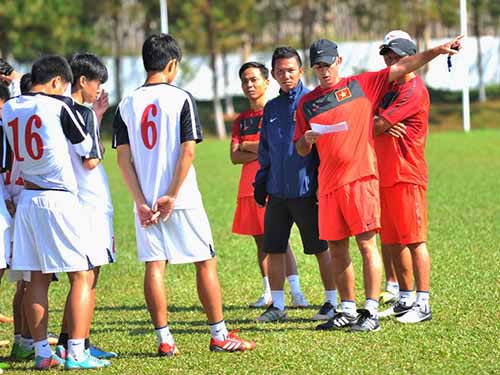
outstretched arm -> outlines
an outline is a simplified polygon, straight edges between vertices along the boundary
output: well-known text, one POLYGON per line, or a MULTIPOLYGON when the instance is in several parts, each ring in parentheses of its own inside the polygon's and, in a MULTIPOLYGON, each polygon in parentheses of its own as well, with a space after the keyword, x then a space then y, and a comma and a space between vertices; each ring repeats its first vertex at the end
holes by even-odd
POLYGON ((463 34, 446 43, 441 45, 416 54, 412 56, 408 56, 402 59, 397 63, 390 67, 389 77, 389 81, 395 81, 403 77, 407 74, 415 71, 439 55, 455 55, 461 48, 461 41, 463 34))

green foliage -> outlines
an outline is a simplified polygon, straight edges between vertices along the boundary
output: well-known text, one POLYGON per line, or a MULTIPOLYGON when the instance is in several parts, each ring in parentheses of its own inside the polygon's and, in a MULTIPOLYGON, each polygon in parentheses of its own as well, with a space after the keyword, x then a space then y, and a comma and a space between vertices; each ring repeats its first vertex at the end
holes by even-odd
MULTIPOLYGON (((100 370, 98 374, 326 374, 488 374, 499 373, 498 318, 498 250, 500 213, 498 207, 498 179, 496 173, 500 168, 500 160, 497 156, 500 143, 500 131, 489 130, 469 133, 451 132, 429 135, 427 155, 430 171, 429 200, 429 247, 432 258, 431 300, 434 320, 420 325, 404 326, 393 321, 382 322, 382 330, 376 333, 355 335, 343 332, 314 332, 315 324, 309 320, 324 299, 315 257, 302 255, 299 235, 293 231, 292 242, 297 258, 302 286, 313 307, 302 310, 289 309, 290 322, 282 324, 258 325, 252 321, 263 310, 251 310, 245 306, 260 295, 261 282, 256 260, 255 245, 251 237, 231 235, 231 225, 235 204, 240 168, 231 164, 228 156, 229 142, 207 140, 197 146, 196 167, 198 179, 216 243, 226 319, 230 328, 242 327, 241 337, 256 340, 258 347, 254 353, 218 354, 208 352, 209 330, 196 295, 194 270, 191 265, 169 266, 166 279, 171 328, 182 354, 175 358, 155 358, 156 338, 144 301, 142 286, 144 266, 137 261, 131 201, 118 170, 114 151, 108 151, 105 162, 114 201, 118 264, 103 267, 98 287, 98 299, 91 336, 94 343, 106 349, 117 351, 120 356, 109 369, 100 370)), ((58 332, 68 285, 66 278, 62 275, 61 280, 51 286, 50 298, 51 308, 49 324, 51 331, 58 332)), ((0 311, 9 313, 14 287, 3 278, 0 311)), ((362 303, 361 257, 351 242, 351 252, 357 276, 357 300, 362 303)), ((31 362, 12 363, 8 374, 35 374, 31 362)), ((0 330, 1 339, 11 339, 12 325, 2 324, 0 330)), ((0 355, 6 358, 11 348, 2 348, 0 355)))
POLYGON ((88 50, 92 48, 95 37, 92 21, 83 0, 68 1, 64 0, 4 0, 0 7, 0 32, 2 43, 1 49, 3 55, 11 54, 19 61, 32 61, 43 54, 54 54, 67 55, 79 50, 88 50))

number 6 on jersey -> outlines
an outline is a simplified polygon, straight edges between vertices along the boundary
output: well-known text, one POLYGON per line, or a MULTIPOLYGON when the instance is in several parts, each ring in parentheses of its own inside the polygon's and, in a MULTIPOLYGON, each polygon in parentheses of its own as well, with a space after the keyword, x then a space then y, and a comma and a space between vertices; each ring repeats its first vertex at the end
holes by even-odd
POLYGON ((151 112, 152 118, 156 117, 158 110, 156 104, 149 104, 145 109, 142 115, 141 120, 141 134, 143 143, 147 149, 152 150, 156 144, 157 140, 157 131, 156 124, 153 120, 148 120, 149 115, 151 112), (151 134, 151 141, 150 138, 150 132, 151 134))

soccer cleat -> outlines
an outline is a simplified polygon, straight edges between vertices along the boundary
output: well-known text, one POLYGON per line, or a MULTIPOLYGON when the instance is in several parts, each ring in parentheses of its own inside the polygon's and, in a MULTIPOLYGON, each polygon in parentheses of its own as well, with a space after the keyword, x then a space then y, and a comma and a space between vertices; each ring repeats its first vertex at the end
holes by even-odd
POLYGON ((377 317, 371 315, 370 311, 366 309, 358 309, 357 311, 359 315, 356 323, 351 326, 351 332, 365 332, 376 331, 380 330, 380 326, 377 317))
POLYGON ((282 321, 286 321, 288 318, 287 314, 285 310, 281 310, 271 305, 266 310, 266 311, 256 318, 256 322, 260 323, 277 322, 282 321))
POLYGON ((58 335, 53 333, 49 332, 47 336, 47 338, 49 345, 53 346, 58 344, 58 335))
POLYGON ((16 343, 14 343, 11 350, 10 357, 12 360, 19 361, 23 361, 31 359, 35 356, 35 351, 34 347, 30 350, 31 349, 26 349, 23 345, 16 343))
POLYGON ((335 313, 336 313, 335 308, 330 302, 325 302, 318 312, 312 318, 313 321, 319 321, 326 320, 326 321, 334 317, 335 313))
POLYGON ((297 292, 299 293, 293 293, 292 296, 292 306, 295 308, 305 308, 309 306, 309 304, 304 295, 302 292, 297 292))
POLYGON ((263 294, 254 302, 249 304, 249 307, 252 308, 258 308, 267 307, 272 304, 272 300, 270 295, 263 294))
POLYGON ((378 314, 378 317, 382 319, 387 318, 393 316, 398 317, 404 314, 410 310, 411 310, 412 306, 406 306, 402 304, 399 301, 395 303, 390 305, 386 310, 384 310, 378 314))
POLYGON ((212 337, 210 341, 210 351, 217 352, 234 352, 241 351, 254 350, 256 346, 255 342, 251 341, 247 341, 237 336, 238 330, 234 330, 229 332, 229 333, 225 340, 221 341, 216 339, 217 338, 212 337))
POLYGON ((380 305, 396 303, 397 302, 399 297, 399 293, 395 293, 388 291, 382 291, 380 295, 379 302, 380 305))
POLYGON ((167 357, 179 355, 180 353, 175 343, 172 345, 167 344, 169 343, 161 343, 158 348, 158 356, 165 356, 167 357))
POLYGON ((326 322, 316 326, 316 330, 339 330, 350 327, 355 324, 357 320, 357 316, 352 316, 343 312, 337 311, 333 317, 326 322))
POLYGON ((65 360, 67 356, 67 352, 63 345, 58 345, 57 347, 56 345, 55 351, 56 355, 60 358, 65 360))
POLYGON ((432 319, 432 313, 430 309, 424 309, 418 305, 415 304, 409 311, 397 317, 396 320, 401 323, 417 323, 427 321, 432 319))
POLYGON ((92 356, 87 352, 85 352, 85 356, 79 361, 77 361, 70 355, 67 356, 65 363, 65 370, 93 369, 103 368, 111 366, 111 362, 107 360, 99 359, 92 356))
POLYGON ((101 359, 110 359, 118 357, 117 353, 113 352, 108 352, 101 349, 91 344, 90 345, 89 349, 90 351, 90 355, 96 358, 101 359))
POLYGON ((45 370, 53 368, 58 368, 64 366, 65 362, 65 361, 55 354, 51 354, 53 356, 46 358, 40 356, 36 356, 35 359, 35 369, 40 370, 45 370))

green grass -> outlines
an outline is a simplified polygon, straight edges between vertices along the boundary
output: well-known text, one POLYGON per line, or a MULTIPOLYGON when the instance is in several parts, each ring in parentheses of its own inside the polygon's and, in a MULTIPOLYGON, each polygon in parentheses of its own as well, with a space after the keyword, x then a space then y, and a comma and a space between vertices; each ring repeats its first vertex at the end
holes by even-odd
MULTIPOLYGON (((199 146, 196 162, 198 178, 216 243, 226 318, 230 327, 243 329, 242 336, 256 341, 258 345, 256 352, 233 354, 215 354, 208 351, 208 329, 196 295, 193 266, 169 266, 167 281, 169 295, 171 328, 183 355, 176 358, 155 358, 156 340, 143 299, 142 288, 143 265, 136 260, 136 254, 131 201, 116 167, 114 151, 108 151, 105 162, 113 195, 118 253, 118 263, 103 269, 93 327, 92 340, 102 347, 118 351, 121 358, 114 360, 112 368, 99 372, 103 374, 158 374, 162 373, 219 374, 262 374, 275 373, 290 374, 319 373, 356 374, 479 374, 500 372, 498 336, 499 265, 500 213, 499 184, 500 158, 500 130, 481 130, 467 134, 450 132, 430 134, 427 155, 430 167, 429 206, 429 246, 432 256, 432 293, 433 321, 421 325, 404 326, 392 321, 383 323, 380 333, 355 335, 343 332, 316 332, 310 319, 322 301, 322 289, 315 259, 300 252, 297 232, 293 236, 303 288, 307 297, 316 306, 303 310, 289 310, 289 323, 274 325, 258 325, 253 322, 259 311, 247 309, 246 304, 260 295, 261 283, 256 263, 255 246, 250 238, 231 235, 231 227, 239 170, 228 161, 228 142, 208 140, 199 146)), ((57 333, 67 284, 64 279, 51 287, 50 330, 57 333)), ((8 311, 14 287, 3 281, 0 311, 8 311)), ((13 363, 9 374, 35 373, 30 370, 32 363, 13 363)), ((11 338, 11 325, 1 325, 0 338, 11 338)), ((360 276, 360 255, 352 247, 356 270, 360 276)), ((357 279, 358 301, 362 298, 361 279, 357 279)), ((1 349, 0 356, 8 356, 8 349, 1 349)))

